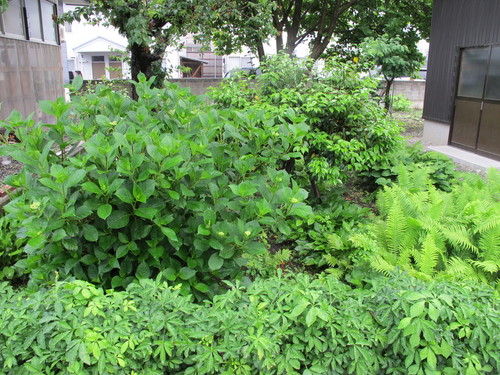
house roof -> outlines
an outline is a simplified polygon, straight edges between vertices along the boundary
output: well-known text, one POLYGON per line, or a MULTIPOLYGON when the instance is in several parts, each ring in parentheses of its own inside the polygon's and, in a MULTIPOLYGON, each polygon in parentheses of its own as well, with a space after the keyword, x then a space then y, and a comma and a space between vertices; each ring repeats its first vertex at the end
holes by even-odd
POLYGON ((126 46, 120 44, 103 37, 99 36, 84 43, 74 48, 73 51, 77 53, 84 53, 107 52, 113 52, 110 50, 119 50, 124 51, 126 50, 126 46))
POLYGON ((81 6, 85 6, 89 5, 89 1, 87 0, 63 0, 64 4, 69 5, 81 6))
POLYGON ((206 64, 210 63, 207 61, 194 58, 190 57, 182 56, 179 57, 186 60, 190 60, 196 62, 200 62, 206 64))

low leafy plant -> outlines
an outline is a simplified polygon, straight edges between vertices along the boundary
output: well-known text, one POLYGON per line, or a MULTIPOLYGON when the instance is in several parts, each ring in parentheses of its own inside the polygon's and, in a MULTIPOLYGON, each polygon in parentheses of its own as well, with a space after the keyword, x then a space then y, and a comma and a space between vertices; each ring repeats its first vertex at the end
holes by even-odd
POLYGON ((425 169, 429 171, 428 177, 434 186, 439 189, 445 191, 451 191, 453 184, 457 182, 461 174, 456 171, 456 165, 451 159, 444 155, 434 151, 424 152, 423 147, 419 141, 413 145, 402 145, 393 151, 387 161, 375 166, 368 171, 364 171, 359 174, 360 182, 370 190, 375 190, 382 186, 392 186, 396 181, 399 175, 403 173, 425 169))
POLYGON ((443 192, 434 187, 429 177, 430 170, 424 170, 402 173, 399 178, 399 184, 386 188, 379 193, 377 204, 380 214, 379 221, 368 227, 365 236, 365 248, 377 250, 371 264, 376 270, 386 273, 392 272, 397 268, 407 271, 414 276, 425 279, 444 277, 459 279, 471 279, 488 283, 498 283, 500 271, 500 222, 498 214, 500 210, 500 172, 491 168, 486 180, 475 174, 464 175, 462 182, 455 184, 450 192, 443 192))
MULTIPOLYGON (((24 171, 9 179, 9 184, 19 188, 22 194, 5 207, 6 216, 19 238, 27 242, 23 249, 26 257, 15 264, 15 268, 29 271, 32 281, 46 281, 58 277, 72 276, 108 287, 123 287, 137 278, 157 277, 181 284, 183 292, 216 293, 221 279, 240 277, 243 253, 258 254, 266 250, 261 238, 263 233, 291 233, 289 222, 308 217, 313 212, 305 202, 308 195, 284 170, 277 170, 275 166, 295 156, 294 148, 308 132, 308 126, 290 109, 278 120, 261 111, 203 110, 198 99, 184 90, 151 88, 152 81, 142 77, 136 87, 139 99, 135 101, 105 86, 98 86, 95 93, 75 97, 71 104, 61 100, 40 103, 42 110, 56 119, 54 124, 35 124, 15 113, 2 126, 15 131, 22 143, 3 146, 0 150, 25 164, 24 171), (73 154, 80 147, 82 152, 73 154)), ((81 83, 76 78, 72 90, 76 91, 81 83)))
POLYGON ((393 111, 400 112, 406 112, 412 109, 413 106, 411 101, 406 97, 402 94, 397 94, 399 95, 394 95, 391 99, 391 103, 390 107, 393 111))
POLYGON ((500 322, 497 292, 487 286, 475 284, 427 283, 403 276, 371 280, 368 289, 353 289, 330 276, 315 278, 302 274, 285 277, 280 275, 266 280, 258 280, 247 288, 230 284, 228 292, 202 304, 194 304, 190 296, 183 296, 178 288, 159 281, 145 279, 129 285, 125 291, 103 290, 83 281, 56 282, 53 286, 34 292, 27 290, 15 291, 4 283, 0 285, 0 370, 7 375, 23 373, 64 374, 265 374, 374 374, 378 373, 407 374, 441 373, 446 374, 496 374, 500 369, 500 360, 497 348, 500 322))

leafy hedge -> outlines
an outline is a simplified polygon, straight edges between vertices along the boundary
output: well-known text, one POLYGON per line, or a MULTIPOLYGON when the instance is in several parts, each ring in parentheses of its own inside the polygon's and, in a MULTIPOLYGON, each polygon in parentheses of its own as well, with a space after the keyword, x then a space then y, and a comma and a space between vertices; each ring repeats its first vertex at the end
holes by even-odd
MULTIPOLYGON (((244 260, 241 255, 264 253, 266 249, 261 237, 265 233, 291 233, 290 223, 307 219, 313 211, 305 202, 308 195, 279 164, 299 155, 294 149, 307 133, 308 127, 291 109, 278 118, 272 118, 263 111, 205 110, 198 98, 178 88, 156 89, 142 76, 136 85, 139 99, 135 101, 104 86, 97 86, 95 93, 74 97, 70 104, 60 98, 54 102, 44 101, 40 103, 42 110, 55 118, 54 124, 36 124, 15 112, 0 125, 16 133, 22 143, 0 146, 0 154, 8 154, 25 164, 23 171, 8 181, 21 192, 5 208, 7 223, 0 222, 0 228, 9 226, 10 230, 0 234, 0 242, 8 245, 8 252, 0 254, 0 277, 11 277, 17 272, 29 273, 32 281, 44 281, 71 276, 113 288, 124 287, 136 278, 156 277, 160 272, 164 280, 182 284, 183 293, 213 294, 221 279, 238 277, 244 260), (82 146, 84 152, 74 155, 72 151, 82 146)), ((76 78, 70 89, 77 90, 80 83, 76 78)))
POLYGON ((103 290, 83 281, 57 282, 48 289, 32 292, 26 289, 17 292, 5 283, 0 284, 0 367, 3 374, 37 373, 42 374, 305 374, 463 374, 498 373, 500 369, 498 346, 500 319, 497 292, 483 285, 473 284, 425 283, 414 278, 400 277, 375 279, 363 289, 352 289, 331 276, 314 279, 302 273, 292 277, 281 276, 256 282, 249 287, 231 286, 228 292, 202 304, 195 304, 189 296, 182 296, 179 289, 158 281, 145 279, 129 285, 126 291, 103 290))

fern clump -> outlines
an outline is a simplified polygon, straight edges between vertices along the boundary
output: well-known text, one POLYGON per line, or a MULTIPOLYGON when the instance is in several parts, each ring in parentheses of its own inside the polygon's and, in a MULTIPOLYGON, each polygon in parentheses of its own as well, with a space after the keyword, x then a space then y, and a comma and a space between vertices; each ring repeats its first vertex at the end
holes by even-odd
POLYGON ((491 169, 485 179, 477 175, 468 174, 453 186, 450 192, 439 190, 433 185, 429 170, 422 169, 414 171, 401 173, 396 185, 384 188, 378 195, 377 204, 380 214, 379 218, 362 236, 372 240, 363 242, 374 244, 376 253, 371 259, 371 265, 375 270, 387 274, 399 269, 421 279, 432 279, 440 277, 475 280, 487 283, 494 282, 499 286, 500 262, 500 171, 491 169))

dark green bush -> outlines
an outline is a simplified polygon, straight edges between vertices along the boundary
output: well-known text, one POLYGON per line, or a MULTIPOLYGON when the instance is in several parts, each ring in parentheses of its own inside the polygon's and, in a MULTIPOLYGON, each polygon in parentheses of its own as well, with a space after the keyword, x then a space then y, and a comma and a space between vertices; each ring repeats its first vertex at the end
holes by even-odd
POLYGON ((48 289, 32 292, 26 290, 16 292, 4 283, 0 285, 0 370, 4 374, 214 374, 469 374, 499 373, 500 368, 498 347, 500 318, 497 293, 487 287, 474 284, 460 285, 441 283, 429 284, 407 277, 373 280, 368 290, 351 289, 330 276, 314 279, 302 274, 291 277, 281 277, 257 281, 251 287, 232 286, 227 293, 203 304, 193 304, 189 296, 182 296, 179 290, 159 281, 145 280, 130 284, 125 292, 103 291, 83 281, 57 282, 48 289))
POLYGON ((394 184, 400 174, 410 171, 417 171, 423 169, 430 171, 429 176, 434 186, 443 191, 450 191, 454 183, 458 181, 460 173, 456 171, 456 165, 451 159, 444 155, 434 151, 424 152, 422 145, 419 142, 411 146, 402 144, 391 152, 388 158, 384 161, 377 165, 372 167, 369 171, 364 171, 359 174, 361 184, 369 190, 375 190, 382 186, 390 186, 394 184))
POLYGON ((303 155, 304 160, 292 160, 286 166, 288 171, 300 174, 305 172, 307 181, 311 180, 314 194, 319 195, 319 191, 315 185, 318 181, 327 181, 332 184, 338 184, 346 181, 352 171, 365 171, 387 161, 387 156, 400 142, 400 129, 396 122, 389 118, 374 98, 377 82, 368 78, 362 78, 354 66, 340 63, 336 61, 328 61, 325 70, 320 74, 311 70, 309 62, 304 62, 285 56, 277 56, 261 68, 263 73, 251 82, 245 79, 227 80, 211 92, 210 96, 217 107, 230 108, 252 108, 263 109, 278 117, 291 108, 304 117, 306 122, 310 127, 310 131, 299 149, 303 155))
MULTIPOLYGON (((293 149, 301 144, 309 128, 290 110, 275 119, 263 111, 201 110, 200 100, 182 89, 151 89, 151 82, 142 78, 137 85, 138 101, 99 85, 94 94, 74 96, 72 104, 61 100, 40 103, 42 110, 55 117, 55 124, 37 124, 14 113, 2 126, 15 132, 22 143, 2 146, 1 151, 24 163, 25 167, 19 175, 11 177, 9 184, 20 189, 21 193, 4 208, 12 230, 26 244, 22 249, 26 257, 15 264, 16 269, 29 272, 32 280, 42 281, 69 276, 114 288, 124 286, 136 278, 156 277, 160 273, 163 279, 182 284, 182 291, 187 294, 192 288, 202 293, 215 294, 221 279, 238 277, 243 263, 242 253, 258 254, 266 250, 260 237, 263 233, 290 234, 290 222, 309 217, 312 211, 305 201, 308 194, 294 182, 286 171, 276 169, 280 163, 298 155, 293 149), (83 146, 83 152, 72 156, 72 150, 83 146)), ((79 89, 75 80, 73 90, 79 89)))

